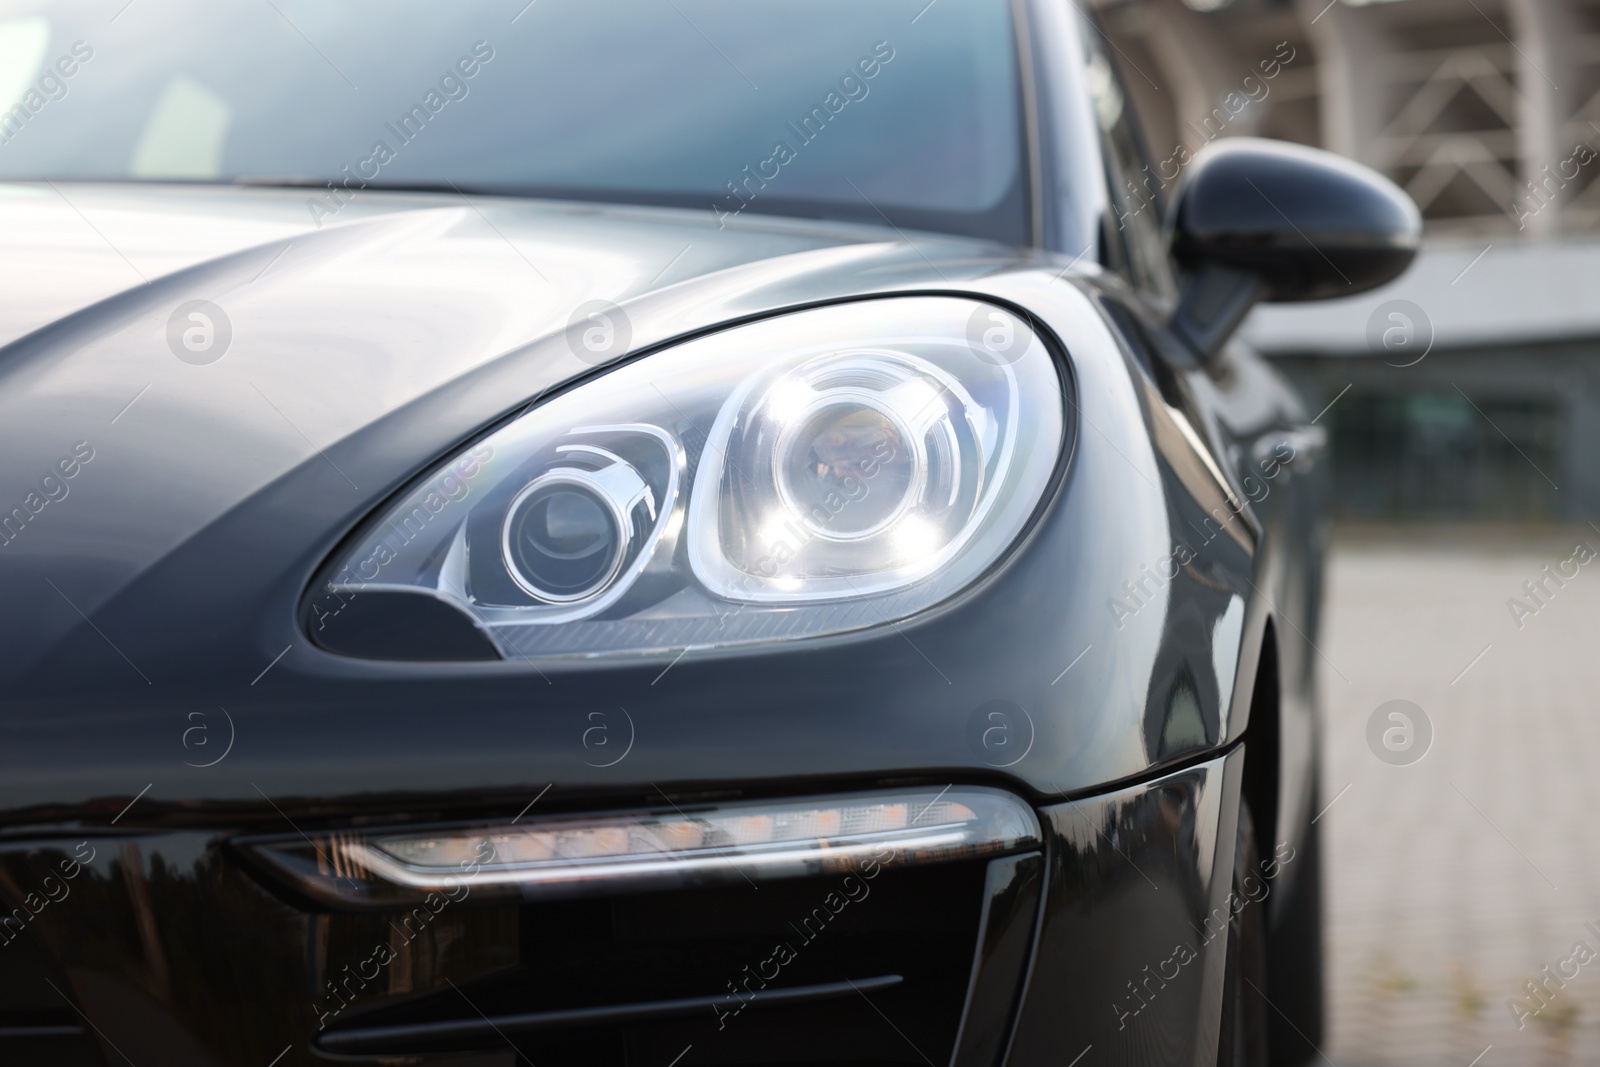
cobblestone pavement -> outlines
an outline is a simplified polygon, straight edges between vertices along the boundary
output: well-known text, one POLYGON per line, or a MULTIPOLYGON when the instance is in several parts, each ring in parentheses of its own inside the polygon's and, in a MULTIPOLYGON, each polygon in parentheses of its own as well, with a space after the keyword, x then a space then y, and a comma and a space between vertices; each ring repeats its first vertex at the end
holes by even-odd
POLYGON ((1447 540, 1339 538, 1332 555, 1321 651, 1350 681, 1323 666, 1326 810, 1331 1031, 1328 1058, 1334 1065, 1450 1065, 1454 1067, 1600 1063, 1600 729, 1600 560, 1566 563, 1579 539, 1600 551, 1600 529, 1584 527, 1521 541, 1456 534, 1447 540), (1368 720, 1380 705, 1396 698, 1420 705, 1435 732, 1429 752, 1411 765, 1390 765, 1368 743, 1368 720), (1542 1002, 1529 996, 1523 984, 1549 966, 1542 1002), (1578 572, 1560 587, 1543 573, 1546 566, 1578 572), (1543 607, 1528 597, 1522 583, 1544 580, 1543 607), (1507 602, 1515 596, 1534 611, 1515 620, 1507 602))

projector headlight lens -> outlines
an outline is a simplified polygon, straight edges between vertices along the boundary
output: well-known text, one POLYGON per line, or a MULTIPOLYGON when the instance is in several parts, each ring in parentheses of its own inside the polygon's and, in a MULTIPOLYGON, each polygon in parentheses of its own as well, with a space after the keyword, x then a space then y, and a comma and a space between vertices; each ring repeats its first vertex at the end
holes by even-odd
POLYGON ((312 608, 313 623, 364 589, 413 590, 442 598, 474 616, 505 655, 519 657, 665 651, 838 632, 906 616, 949 596, 974 580, 1016 540, 1047 488, 1063 441, 1062 387, 1050 351, 1017 319, 1020 355, 1000 364, 973 348, 967 324, 984 304, 942 296, 865 301, 778 316, 679 344, 549 400, 462 454, 411 493, 335 564, 312 608))
POLYGON ((950 365, 937 348, 919 353, 909 345, 827 353, 780 373, 755 376, 723 406, 712 432, 713 463, 702 460, 690 509, 690 528, 708 533, 688 545, 696 573, 711 590, 726 599, 763 602, 853 598, 910 586, 945 564, 979 528, 1000 494, 990 492, 993 476, 1029 462, 1014 451, 1024 403, 1003 368, 950 365))
POLYGON ((584 466, 560 466, 536 478, 518 493, 508 508, 503 530, 503 555, 512 579, 526 592, 545 603, 581 602, 602 592, 620 572, 633 539, 649 527, 635 528, 635 512, 642 508, 653 516, 654 508, 650 487, 629 463, 602 449, 587 450, 609 461, 594 471, 584 466))
POLYGON ((925 468, 914 450, 912 434, 894 415, 865 399, 846 394, 828 397, 809 411, 796 429, 780 437, 775 454, 777 489, 783 504, 799 515, 803 523, 816 534, 836 540, 852 540, 878 533, 892 524, 912 501, 915 485, 925 468), (864 488, 849 514, 829 508, 829 498, 848 499, 856 494, 857 486, 864 488))

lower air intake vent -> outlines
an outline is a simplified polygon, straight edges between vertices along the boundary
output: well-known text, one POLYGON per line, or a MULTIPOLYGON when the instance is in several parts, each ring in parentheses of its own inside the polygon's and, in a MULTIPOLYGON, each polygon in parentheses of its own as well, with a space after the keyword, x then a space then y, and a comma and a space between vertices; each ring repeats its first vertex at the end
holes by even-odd
POLYGON ((948 1062, 956 1040, 984 902, 985 862, 958 862, 931 867, 881 870, 874 879, 845 875, 594 900, 543 903, 519 908, 519 965, 365 1010, 344 1013, 315 1039, 322 1052, 369 1056, 406 1056, 514 1048, 523 1060, 545 1067, 647 1067, 750 1064, 918 1064, 948 1062))

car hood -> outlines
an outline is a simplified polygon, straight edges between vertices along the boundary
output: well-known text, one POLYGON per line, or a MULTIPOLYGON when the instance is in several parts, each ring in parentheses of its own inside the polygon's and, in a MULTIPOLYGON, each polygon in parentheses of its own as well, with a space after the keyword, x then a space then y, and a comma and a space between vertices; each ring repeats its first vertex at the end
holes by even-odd
POLYGON ((445 195, 362 192, 319 228, 306 208, 306 189, 59 184, 0 186, 0 269, 11 282, 0 296, 0 517, 12 519, 0 548, 0 616, 0 684, 17 682, 67 634, 95 626, 96 610, 187 545, 204 545, 193 565, 211 583, 244 581, 277 538, 299 541, 307 574, 338 538, 394 489, 466 437, 543 392, 594 369, 566 343, 568 324, 586 301, 606 300, 624 308, 634 351, 739 318, 799 304, 877 292, 943 288, 1018 264, 1018 253, 978 242, 864 227, 747 216, 720 225, 711 212, 445 195), (188 352, 182 341, 195 300, 219 310, 210 351, 188 352), (226 516, 251 532, 208 537, 226 516))

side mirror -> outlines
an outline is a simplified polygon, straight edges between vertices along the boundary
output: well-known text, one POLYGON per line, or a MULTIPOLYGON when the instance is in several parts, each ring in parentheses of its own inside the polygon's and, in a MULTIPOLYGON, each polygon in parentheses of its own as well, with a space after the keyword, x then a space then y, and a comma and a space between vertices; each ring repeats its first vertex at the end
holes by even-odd
POLYGON ((1257 302, 1319 300, 1358 294, 1393 280, 1411 264, 1421 241, 1421 216, 1414 203, 1401 189, 1374 171, 1332 153, 1288 143, 1241 137, 1216 141, 1197 154, 1176 197, 1172 220, 1172 252, 1187 275, 1171 325, 1205 360, 1216 354, 1257 302))

